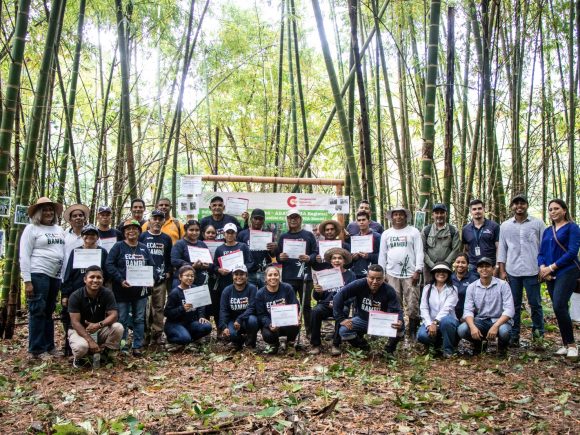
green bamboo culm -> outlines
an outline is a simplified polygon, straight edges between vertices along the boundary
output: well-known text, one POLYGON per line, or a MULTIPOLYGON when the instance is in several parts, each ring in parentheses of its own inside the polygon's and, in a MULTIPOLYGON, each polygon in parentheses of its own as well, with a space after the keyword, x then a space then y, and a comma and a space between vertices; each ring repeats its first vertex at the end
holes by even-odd
MULTIPOLYGON (((59 45, 56 40, 61 8, 66 8, 66 0, 54 0, 50 11, 49 22, 41 66, 36 86, 35 95, 30 117, 24 152, 24 158, 15 196, 15 204, 29 204, 30 198, 37 146, 41 136, 41 131, 42 118, 46 101, 47 89, 50 76, 50 69, 56 52, 55 47, 59 45)), ((19 278, 12 273, 13 267, 18 255, 18 242, 23 226, 19 225, 11 225, 6 252, 6 260, 3 278, 2 291, 3 301, 7 301, 6 321, 3 332, 3 338, 11 339, 14 331, 17 297, 20 286, 14 285, 19 278)))
POLYGON ((424 113, 423 136, 423 144, 421 166, 421 176, 419 196, 419 207, 421 208, 430 203, 431 197, 433 170, 433 161, 435 130, 435 111, 438 52, 439 28, 441 2, 438 0, 432 0, 430 10, 430 20, 427 61, 427 72, 425 84, 425 100, 424 113))

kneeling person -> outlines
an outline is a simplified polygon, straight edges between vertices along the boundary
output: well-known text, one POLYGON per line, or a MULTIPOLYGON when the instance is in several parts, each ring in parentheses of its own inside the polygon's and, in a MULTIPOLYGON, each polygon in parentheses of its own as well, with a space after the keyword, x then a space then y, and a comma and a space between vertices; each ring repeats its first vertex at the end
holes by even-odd
POLYGON ((170 351, 176 351, 181 350, 188 344, 204 337, 210 334, 212 329, 211 324, 205 316, 205 307, 193 308, 192 304, 186 303, 184 290, 191 288, 195 278, 195 271, 193 267, 189 265, 185 265, 180 268, 178 273, 180 284, 172 290, 168 298, 164 313, 166 320, 164 329, 168 344, 167 349, 170 351))
POLYGON ((498 350, 500 354, 505 354, 509 343, 512 321, 515 311, 511 290, 507 282, 493 277, 494 267, 494 261, 487 257, 481 257, 477 263, 477 268, 480 278, 469 285, 467 289, 463 315, 465 322, 461 324, 458 330, 459 337, 471 341, 474 345, 474 354, 481 353, 483 340, 498 340, 498 350))
POLYGON ((98 266, 89 266, 85 272, 84 280, 85 286, 74 291, 68 299, 68 311, 70 315, 72 329, 68 330, 68 338, 74 358, 73 365, 76 367, 80 359, 89 354, 95 354, 103 351, 106 358, 110 352, 118 350, 123 332, 123 325, 117 322, 118 316, 117 305, 112 291, 102 286, 103 282, 103 270, 98 266))
POLYGON ((255 315, 255 298, 257 290, 256 286, 248 282, 248 271, 245 265, 241 264, 234 267, 232 271, 233 277, 233 284, 226 287, 222 293, 220 305, 220 323, 219 328, 223 331, 222 336, 229 339, 235 346, 238 351, 242 349, 244 342, 244 334, 246 337, 245 342, 246 346, 255 348, 258 328, 258 321, 255 315))
MULTIPOLYGON (((318 284, 315 284, 313 296, 319 303, 311 310, 311 338, 310 342, 312 346, 310 354, 315 355, 319 354, 321 350, 321 329, 323 320, 333 317, 333 299, 337 292, 343 287, 339 287, 325 290, 318 284)), ((352 260, 352 256, 347 250, 340 248, 331 248, 324 253, 324 261, 333 267, 340 269, 345 286, 356 279, 355 274, 349 270, 345 270, 344 266, 350 264, 352 260)), ((340 355, 340 337, 338 333, 338 323, 336 323, 335 332, 333 338, 332 355, 340 355)), ((348 305, 344 313, 348 316, 348 305)))
POLYGON ((442 342, 443 350, 443 356, 447 358, 454 354, 457 343, 457 328, 459 323, 455 314, 455 309, 458 302, 458 292, 452 283, 451 276, 452 272, 450 267, 446 263, 442 262, 434 265, 430 271, 433 278, 432 282, 424 287, 421 300, 420 309, 423 323, 419 330, 417 338, 418 341, 428 347, 431 346, 440 347, 442 342))
POLYGON ((391 286, 384 282, 385 274, 381 265, 370 265, 368 271, 368 277, 351 282, 335 295, 333 302, 334 317, 340 324, 339 332, 340 338, 363 350, 368 350, 369 346, 363 335, 368 331, 369 311, 380 311, 390 313, 398 313, 398 322, 392 323, 391 327, 398 330, 397 337, 389 338, 384 352, 389 355, 393 354, 404 330, 403 313, 395 291, 391 286), (345 301, 355 297, 356 315, 349 320, 344 312, 345 301))

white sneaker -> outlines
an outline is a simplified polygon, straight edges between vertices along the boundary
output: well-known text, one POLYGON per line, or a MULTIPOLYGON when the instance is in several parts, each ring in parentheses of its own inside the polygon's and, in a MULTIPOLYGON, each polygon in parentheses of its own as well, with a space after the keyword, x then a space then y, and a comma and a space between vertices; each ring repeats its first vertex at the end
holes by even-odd
POLYGON ((574 347, 568 347, 567 350, 566 358, 569 359, 576 360, 578 357, 578 349, 575 345, 574 347))
POLYGON ((558 349, 558 350, 554 352, 555 355, 562 356, 566 356, 568 352, 568 347, 564 346, 563 346, 558 349))

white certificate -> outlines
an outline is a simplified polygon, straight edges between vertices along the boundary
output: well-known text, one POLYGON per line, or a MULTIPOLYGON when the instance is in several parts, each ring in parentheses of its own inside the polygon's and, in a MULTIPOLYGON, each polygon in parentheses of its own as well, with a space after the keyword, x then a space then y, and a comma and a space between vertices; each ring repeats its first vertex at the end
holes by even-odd
POLYGON ((203 263, 212 263, 213 261, 211 253, 208 248, 203 248, 191 246, 188 246, 189 257, 192 264, 199 260, 203 263))
POLYGON ((204 242, 210 251, 212 258, 215 257, 215 253, 218 247, 222 245, 224 243, 223 239, 222 241, 204 241, 204 242))
POLYGON ((323 290, 328 290, 341 288, 344 286, 344 282, 342 274, 339 268, 334 268, 318 271, 314 271, 314 276, 317 282, 317 284, 321 286, 323 290))
POLYGON ((146 266, 128 265, 126 271, 126 279, 132 287, 151 287, 154 285, 153 270, 153 266, 146 266))
POLYGON ((250 230, 250 234, 249 245, 250 249, 256 251, 263 251, 267 250, 267 244, 272 242, 272 238, 273 234, 270 232, 260 231, 254 230, 250 230))
POLYGON ((228 197, 226 205, 226 212, 231 215, 236 216, 240 216, 244 213, 247 212, 248 208, 249 200, 242 198, 228 197))
POLYGON ((306 255, 306 248, 307 242, 302 240, 284 239, 283 244, 283 252, 288 254, 289 258, 294 259, 298 259, 300 255, 306 255))
POLYGON ((192 305, 194 309, 203 306, 211 305, 211 299, 208 285, 203 285, 201 286, 195 287, 188 289, 183 290, 185 298, 185 302, 192 305))
POLYGON ((332 248, 341 248, 342 244, 341 240, 320 240, 319 243, 319 253, 322 259, 324 259, 325 252, 332 248))
POLYGON ((369 318, 367 334, 371 335, 387 337, 396 337, 398 331, 390 325, 399 321, 399 315, 396 313, 387 313, 379 311, 369 311, 369 318))
POLYGON ((109 238, 103 238, 99 239, 99 245, 109 252, 113 246, 118 241, 116 237, 113 237, 109 238))
POLYGON ((74 250, 73 269, 85 269, 91 266, 95 265, 101 267, 101 249, 82 249, 78 248, 74 250))
POLYGON ((243 252, 240 250, 231 253, 218 258, 218 260, 221 268, 226 269, 231 271, 235 266, 239 265, 244 264, 244 259, 243 252))
POLYGON ((201 175, 182 175, 180 181, 181 181, 180 190, 181 195, 189 196, 192 195, 200 195, 202 192, 202 179, 201 175))
POLYGON ((372 234, 362 236, 351 236, 350 241, 351 249, 351 253, 373 253, 374 249, 374 242, 372 234))
POLYGON ((275 305, 271 306, 270 310, 271 318, 271 324, 276 327, 293 326, 299 324, 298 313, 298 304, 291 304, 289 305, 275 305))

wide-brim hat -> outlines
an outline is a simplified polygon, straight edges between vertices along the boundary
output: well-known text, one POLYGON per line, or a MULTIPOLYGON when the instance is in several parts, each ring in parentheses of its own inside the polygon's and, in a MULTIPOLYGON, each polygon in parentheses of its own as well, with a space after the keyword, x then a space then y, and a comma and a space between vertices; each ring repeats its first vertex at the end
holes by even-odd
POLYGON ((47 197, 40 197, 35 204, 28 206, 28 213, 29 217, 33 217, 37 210, 42 206, 48 204, 54 206, 56 216, 61 216, 63 209, 63 205, 59 203, 53 201, 47 197))
POLYGON ((325 220, 319 224, 318 229, 319 233, 323 235, 324 233, 324 229, 328 224, 332 224, 335 228, 337 235, 340 235, 342 231, 343 227, 342 226, 338 221, 334 220, 325 220))
POLYGON ((445 262, 440 262, 435 264, 431 270, 431 274, 435 274, 437 272, 445 272, 449 274, 450 275, 452 274, 452 270, 449 265, 445 262))
POLYGON ((345 265, 351 264, 352 260, 352 254, 348 251, 345 249, 337 247, 326 250, 324 257, 325 262, 331 263, 330 262, 333 255, 337 254, 341 255, 344 259, 345 261, 345 265))
POLYGON ((73 211, 78 210, 82 211, 86 219, 88 219, 90 214, 90 210, 86 205, 80 204, 74 204, 70 206, 64 211, 63 217, 65 221, 70 223, 70 215, 71 215, 73 211))
POLYGON ((392 220, 392 213, 397 211, 401 211, 405 212, 408 223, 411 219, 411 214, 410 210, 402 206, 396 206, 387 211, 386 216, 387 220, 392 220))

